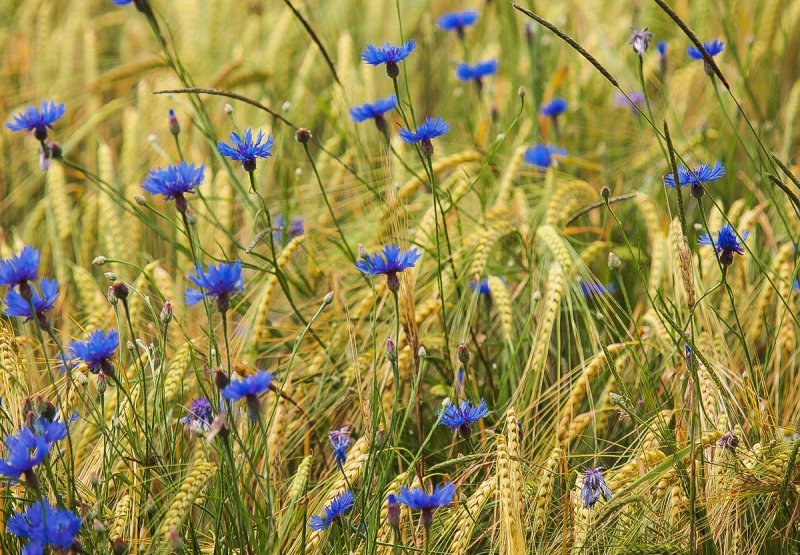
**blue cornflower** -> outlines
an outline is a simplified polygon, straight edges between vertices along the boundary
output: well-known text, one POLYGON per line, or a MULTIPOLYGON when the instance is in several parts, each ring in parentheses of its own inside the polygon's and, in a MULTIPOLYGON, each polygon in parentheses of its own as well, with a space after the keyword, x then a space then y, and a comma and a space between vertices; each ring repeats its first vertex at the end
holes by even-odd
POLYGON ((380 48, 370 43, 362 53, 362 58, 366 64, 376 66, 385 64, 387 75, 394 80, 399 74, 399 68, 398 63, 407 58, 414 49, 416 45, 415 40, 410 40, 400 46, 396 46, 389 43, 384 43, 380 48))
POLYGON ((441 136, 449 131, 449 124, 439 117, 432 118, 426 115, 425 122, 419 125, 415 131, 406 130, 401 128, 399 132, 400 137, 407 143, 411 144, 419 142, 422 153, 429 158, 433 153, 432 139, 441 136))
POLYGON ((421 253, 414 247, 404 252, 395 244, 385 245, 382 250, 371 255, 367 253, 364 257, 356 262, 357 268, 363 273, 368 276, 383 274, 387 275, 387 284, 391 291, 397 291, 399 288, 399 280, 397 276, 398 273, 414 266, 417 260, 421 257, 421 253))
POLYGON ((237 260, 233 263, 225 262, 216 265, 211 263, 205 272, 199 264, 194 273, 187 276, 200 290, 188 288, 185 293, 186 302, 190 307, 196 304, 206 297, 212 297, 216 299, 219 312, 226 312, 229 307, 229 300, 231 296, 243 290, 242 267, 241 261, 237 260))
POLYGON ((210 401, 204 397, 200 397, 194 399, 190 404, 187 411, 188 415, 179 420, 191 433, 203 433, 208 431, 214 418, 214 412, 210 401))
POLYGON ((267 136, 260 129, 254 141, 252 129, 247 128, 241 136, 235 131, 231 133, 230 139, 231 145, 221 142, 217 144, 218 149, 221 154, 233 160, 241 163, 245 171, 252 172, 256 170, 256 162, 258 158, 264 158, 272 156, 271 148, 273 147, 274 141, 271 135, 267 136))
POLYGON ((555 118, 562 114, 566 111, 568 104, 566 100, 562 98, 553 98, 551 101, 543 105, 540 109, 540 114, 548 117, 555 118))
POLYGON ((478 19, 478 14, 476 11, 468 10, 469 11, 455 12, 448 12, 441 16, 437 21, 437 25, 442 29, 448 31, 456 31, 460 39, 463 38, 465 28, 474 25, 478 19))
POLYGON ((466 439, 471 435, 472 425, 479 420, 490 413, 486 405, 485 400, 481 399, 479 405, 473 406, 468 400, 464 400, 458 405, 452 403, 442 410, 439 411, 439 418, 440 424, 445 425, 452 430, 458 430, 460 436, 466 439))
POLYGON ((91 332, 85 341, 72 341, 70 345, 70 352, 73 357, 85 363, 90 371, 95 374, 102 372, 106 374, 113 375, 113 367, 112 360, 119 345, 119 337, 117 331, 112 329, 107 334, 98 329, 91 332))
POLYGON ((46 546, 51 546, 59 552, 69 550, 75 543, 76 537, 79 533, 82 520, 71 511, 50 506, 44 499, 27 508, 24 513, 14 513, 7 521, 6 530, 19 538, 26 538, 30 541, 22 550, 22 555, 43 555, 46 546))
MULTIPOLYGON (((709 56, 713 57, 724 51, 724 42, 718 39, 716 39, 710 42, 703 42, 703 47, 709 56)), ((690 58, 697 60, 705 60, 705 59, 701 50, 694 46, 691 46, 687 49, 687 53, 690 58)))
POLYGON ((451 503, 456 489, 452 483, 447 482, 435 487, 433 493, 427 494, 424 489, 419 488, 409 489, 402 487, 397 499, 402 504, 414 510, 420 510, 422 513, 422 523, 428 529, 432 523, 433 518, 432 514, 434 509, 447 506, 451 503))
POLYGON ((581 288, 583 295, 587 298, 612 294, 616 291, 616 286, 612 283, 607 287, 600 283, 596 282, 581 282, 581 288))
POLYGON ((126 5, 131 3, 133 1, 131 0, 112 0, 112 2, 116 5, 126 5))
MULTIPOLYGON (((701 198, 705 192, 703 186, 707 183, 715 181, 719 179, 725 175, 725 170, 721 162, 717 161, 714 168, 705 163, 690 171, 686 168, 682 166, 678 167, 678 181, 681 186, 691 185, 692 189, 692 195, 696 198, 701 198)), ((669 173, 664 179, 664 183, 670 187, 676 187, 674 173, 669 173)))
POLYGON ((793 285, 793 289, 795 292, 800 291, 800 279, 795 279, 793 285))
POLYGON ((656 47, 659 54, 662 58, 666 56, 668 47, 668 43, 667 42, 662 40, 657 43, 656 47))
POLYGON ((524 160, 528 163, 544 169, 548 168, 553 164, 554 156, 567 156, 567 150, 549 145, 536 144, 525 151, 524 160))
POLYGON ((32 426, 23 428, 14 435, 8 436, 5 441, 7 452, 7 460, 0 460, 0 475, 16 480, 23 476, 36 487, 36 475, 32 473, 33 468, 41 464, 50 451, 53 444, 65 438, 67 433, 66 425, 63 421, 55 419, 48 419, 40 416, 35 419, 32 426))
POLYGON ((489 286, 488 279, 485 278, 479 282, 475 280, 470 282, 470 288, 473 290, 478 291, 480 295, 489 296, 491 295, 491 290, 489 286))
POLYGON ((21 251, 18 255, 13 255, 11 259, 0 261, 0 285, 5 285, 11 287, 19 286, 21 292, 24 298, 29 298, 32 293, 29 282, 37 280, 40 255, 39 250, 27 245, 21 251))
POLYGON ((348 490, 343 493, 334 497, 327 506, 323 509, 323 515, 313 515, 308 522, 308 526, 313 530, 317 531, 324 530, 330 527, 333 523, 338 521, 343 515, 353 507, 354 503, 354 497, 351 491, 348 490))
POLYGON ((252 420, 256 420, 260 412, 260 402, 258 397, 269 389, 271 383, 274 377, 274 373, 258 370, 255 374, 235 380, 229 381, 227 385, 221 389, 222 396, 231 401, 237 401, 244 398, 250 411, 250 416, 252 420))
POLYGON ((370 119, 374 120, 376 125, 380 131, 385 132, 389 129, 383 114, 397 107, 398 103, 396 96, 393 94, 386 98, 376 100, 373 104, 367 103, 357 106, 351 107, 349 111, 354 122, 359 123, 370 119))
POLYGON ((186 212, 187 204, 184 195, 188 193, 194 193, 196 188, 204 181, 204 165, 196 166, 182 161, 180 164, 151 170, 142 185, 144 189, 154 195, 163 195, 166 199, 176 201, 176 208, 182 213, 186 212))
POLYGON ((62 117, 65 112, 65 107, 64 103, 57 104, 52 100, 48 101, 42 101, 39 109, 34 106, 29 106, 23 111, 15 115, 12 122, 6 123, 6 127, 13 131, 24 131, 33 132, 36 139, 41 142, 47 138, 47 129, 52 127, 53 123, 62 117))
POLYGON ((346 426, 337 430, 333 430, 328 434, 329 440, 333 449, 335 459, 337 466, 341 466, 346 460, 346 451, 351 442, 349 435, 349 427, 346 426))
POLYGON ((39 323, 46 327, 47 322, 45 313, 52 309, 58 296, 58 283, 53 279, 43 278, 40 285, 41 295, 31 286, 31 301, 26 300, 20 293, 13 289, 8 291, 4 300, 6 307, 4 313, 10 317, 24 317, 28 321, 36 317, 39 323), (35 313, 32 314, 31 305, 32 303, 35 313))
POLYGON ((595 468, 587 468, 585 474, 581 490, 581 497, 586 508, 592 508, 602 496, 607 501, 612 499, 612 493, 606 484, 602 472, 605 467, 599 467, 595 468))
POLYGON ((482 62, 479 62, 472 66, 468 64, 464 63, 459 64, 456 69, 456 75, 459 80, 464 81, 469 81, 474 80, 480 88, 482 86, 482 78, 496 74, 498 62, 494 59, 490 59, 482 62))
POLYGON ((726 266, 730 265, 733 261, 733 254, 743 255, 745 251, 742 247, 743 241, 749 236, 749 231, 744 231, 741 235, 742 243, 740 243, 733 229, 730 225, 726 224, 717 232, 717 242, 713 241, 707 233, 700 236, 698 240, 697 244, 701 246, 713 246, 719 256, 720 263, 726 266))
POLYGON ((304 220, 301 218, 293 218, 288 223, 282 215, 279 214, 274 217, 273 234, 273 239, 282 243, 285 231, 288 231, 288 237, 293 238, 304 234, 304 220))

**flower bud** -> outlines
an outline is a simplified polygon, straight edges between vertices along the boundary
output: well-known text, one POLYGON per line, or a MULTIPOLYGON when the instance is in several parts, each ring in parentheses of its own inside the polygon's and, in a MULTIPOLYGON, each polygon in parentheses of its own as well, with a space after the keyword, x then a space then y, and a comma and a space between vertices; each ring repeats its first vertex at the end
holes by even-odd
POLYGON ((107 381, 106 376, 104 372, 100 371, 97 375, 96 388, 98 393, 102 396, 107 388, 107 381))
POLYGON ((101 266, 107 263, 107 258, 104 256, 101 255, 96 257, 92 260, 92 264, 96 266, 101 266))
POLYGON ((332 303, 334 299, 334 293, 333 291, 329 291, 324 297, 323 299, 323 303, 327 305, 332 303))
POLYGON ((458 359, 462 364, 466 366, 469 362, 470 358, 470 354, 465 343, 461 342, 459 346, 457 352, 458 359))
POLYGON ((607 186, 603 186, 601 189, 600 193, 603 198, 607 200, 610 196, 610 188, 607 186))
POLYGON ((214 381, 217 388, 221 390, 227 386, 230 382, 230 380, 226 374, 220 369, 215 372, 215 376, 214 381))
POLYGON ((300 128, 296 131, 295 138, 297 142, 304 145, 310 142, 312 135, 310 131, 306 128, 300 128))
POLYGON ((227 103, 225 103, 224 106, 224 111, 226 115, 230 115, 233 114, 234 110, 233 106, 231 104, 227 103))
POLYGON ((609 269, 613 271, 621 268, 622 263, 618 255, 613 252, 609 252, 608 259, 608 265, 609 269))
POLYGON ((113 555, 127 555, 129 551, 129 547, 127 543, 121 538, 116 538, 112 544, 112 551, 113 555))
POLYGON ((387 359, 391 362, 396 362, 398 358, 395 341, 393 341, 391 337, 387 337, 386 344, 386 353, 387 359))
POLYGON ((526 94, 526 89, 524 86, 520 86, 518 89, 517 93, 520 98, 525 98, 526 94))
POLYGON ((164 304, 160 315, 160 319, 163 325, 168 325, 172 321, 173 317, 173 308, 170 300, 166 300, 164 304))
POLYGON ((390 493, 387 500, 387 521, 390 526, 395 530, 399 529, 400 523, 400 509, 399 504, 395 495, 390 493))
POLYGON ((124 301, 128 296, 129 292, 127 286, 123 282, 119 280, 115 280, 109 289, 109 295, 113 294, 117 299, 124 301))
POLYGON ((177 136, 180 132, 180 126, 174 111, 173 109, 169 109, 168 115, 169 123, 169 130, 172 135, 177 136))

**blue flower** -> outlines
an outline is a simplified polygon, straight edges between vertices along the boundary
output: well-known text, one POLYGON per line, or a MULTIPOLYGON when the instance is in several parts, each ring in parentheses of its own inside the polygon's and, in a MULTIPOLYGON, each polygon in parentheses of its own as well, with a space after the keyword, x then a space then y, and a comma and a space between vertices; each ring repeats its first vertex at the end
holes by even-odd
POLYGON ((458 430, 460 435, 464 438, 469 438, 473 424, 490 413, 485 402, 482 398, 479 405, 474 406, 467 400, 461 401, 460 405, 452 404, 448 405, 445 409, 439 411, 439 418, 440 424, 448 426, 452 430, 458 430))
POLYGON ((186 202, 184 194, 194 193, 196 188, 204 181, 204 165, 197 166, 183 162, 179 164, 151 170, 142 185, 144 189, 154 195, 162 195, 169 200, 175 200, 179 211, 184 212, 186 208, 186 202))
POLYGON ((396 46, 389 43, 384 43, 380 48, 373 44, 369 44, 361 55, 365 63, 375 66, 386 64, 387 75, 392 78, 396 78, 399 74, 399 68, 397 64, 407 58, 414 49, 416 45, 414 40, 410 40, 400 46, 396 46))
POLYGON ((463 32, 466 27, 472 26, 478 21, 478 12, 470 10, 469 11, 457 12, 448 12, 441 16, 437 21, 437 25, 442 29, 448 31, 456 31, 460 37, 463 37, 463 32))
POLYGON ((237 380, 231 380, 221 391, 223 397, 232 401, 237 401, 243 398, 257 397, 268 390, 274 376, 273 373, 260 370, 254 374, 237 380))
POLYGON ((28 283, 37 279, 40 254, 39 250, 35 249, 29 245, 24 247, 18 255, 13 255, 11 259, 0 261, 0 285, 5 285, 12 287, 19 285, 21 289, 27 287, 28 283))
POLYGON ((749 236, 749 231, 744 231, 741 235, 742 243, 740 243, 733 229, 730 225, 726 224, 718 231, 716 242, 711 239, 707 233, 700 236, 697 243, 700 246, 710 246, 714 247, 720 259, 720 263, 726 266, 730 265, 733 261, 733 254, 743 255, 745 251, 742 247, 743 241, 749 236))
POLYGON ((656 46, 657 50, 659 54, 662 58, 666 56, 667 52, 668 45, 666 41, 659 41, 656 46))
POLYGON ((483 62, 479 62, 472 66, 468 64, 464 63, 459 64, 456 69, 456 75, 459 80, 464 81, 474 80, 480 83, 484 77, 490 76, 496 74, 497 68, 497 62, 494 58, 483 62))
POLYGON ((386 98, 376 100, 373 104, 367 103, 357 106, 351 107, 349 111, 354 122, 359 123, 371 119, 375 119, 382 118, 385 113, 397 107, 397 97, 393 94, 386 98))
POLYGON ((398 502, 414 510, 418 510, 422 511, 422 520, 423 524, 427 529, 432 523, 432 511, 438 508, 447 506, 451 503, 455 493, 456 487, 451 483, 447 482, 435 487, 433 493, 427 494, 425 490, 420 488, 409 489, 402 487, 400 492, 397 497, 398 502))
POLYGON ((203 397, 193 399, 188 408, 188 415, 179 420, 190 432, 197 433, 203 433, 208 431, 212 423, 214 416, 214 412, 211 404, 207 398, 203 397))
POLYGON ((269 157, 272 155, 271 149, 274 143, 272 135, 267 136, 260 129, 254 141, 252 129, 246 129, 241 137, 236 131, 232 132, 230 137, 231 145, 220 141, 217 146, 220 153, 234 161, 240 162, 245 170, 249 172, 255 171, 257 159, 269 157))
POLYGON ((567 150, 565 149, 554 147, 550 145, 536 144, 525 151, 524 160, 528 163, 544 169, 549 168, 553 163, 553 156, 567 156, 567 150))
POLYGON ((327 506, 323 509, 323 515, 313 515, 307 525, 313 530, 318 531, 327 529, 353 507, 354 503, 354 497, 351 491, 348 490, 343 493, 334 497, 327 506))
POLYGON ((50 420, 40 416, 35 419, 32 426, 23 428, 14 435, 8 436, 5 441, 7 456, 6 460, 0 460, 0 475, 13 479, 18 479, 25 474, 27 480, 32 478, 29 474, 33 468, 41 464, 49 453, 53 444, 65 438, 67 433, 66 424, 60 420, 54 418, 50 420))
POLYGON ((583 294, 587 299, 596 296, 602 296, 612 294, 617 290, 613 283, 607 287, 600 283, 594 282, 581 282, 581 289, 583 294))
POLYGON ((562 98, 553 98, 550 102, 543 105, 540 109, 540 114, 548 117, 555 118, 557 117, 566 111, 568 104, 566 100, 562 98))
POLYGON ((220 312, 225 312, 229 307, 229 300, 230 296, 242 291, 244 287, 242 276, 242 262, 238 260, 232 263, 209 264, 208 268, 205 272, 199 264, 194 273, 187 276, 200 290, 190 288, 185 291, 185 301, 190 307, 196 304, 206 297, 212 297, 216 299, 220 312))
MULTIPOLYGON (((705 163, 690 171, 686 168, 682 166, 678 167, 679 182, 682 187, 688 184, 695 185, 703 185, 706 183, 716 181, 725 175, 725 170, 721 162, 717 161, 714 168, 705 163)), ((673 173, 670 173, 664 177, 664 183, 670 187, 675 188, 675 179, 673 173)))
MULTIPOLYGON (((703 46, 708 55, 712 57, 716 56, 724 50, 724 42, 718 39, 716 39, 710 42, 703 42, 703 46)), ((687 53, 690 58, 697 60, 703 60, 705 59, 701 50, 694 46, 690 46, 687 50, 687 53)))
POLYGON ((47 137, 47 129, 52 127, 53 123, 62 117, 65 112, 65 107, 64 103, 57 104, 52 100, 48 101, 42 101, 39 110, 34 106, 29 106, 23 111, 15 115, 12 122, 6 123, 6 127, 13 131, 24 131, 33 132, 36 139, 43 142, 47 137))
POLYGON ((23 297, 20 293, 13 289, 8 291, 4 300, 6 307, 4 311, 7 316, 12 317, 24 317, 27 321, 31 320, 34 316, 38 318, 40 322, 46 322, 45 317, 45 313, 52 309, 58 296, 58 284, 54 279, 43 278, 40 285, 41 291, 41 296, 35 289, 31 288, 31 298, 30 302, 23 297), (35 313, 32 314, 31 305, 32 303, 35 313))
POLYGON ((795 292, 800 291, 800 279, 795 279, 793 285, 793 289, 795 292))
POLYGON ((133 1, 131 0, 112 0, 112 2, 116 5, 126 5, 131 3, 133 1))
POLYGON ((279 214, 274 217, 273 234, 274 241, 283 242, 284 232, 288 231, 289 237, 293 238, 304 234, 304 220, 301 218, 292 218, 288 225, 285 219, 282 215, 279 214))
POLYGON ((367 253, 364 257, 356 262, 357 268, 363 273, 368 276, 383 274, 387 276, 387 282, 390 288, 395 291, 399 288, 399 281, 397 277, 398 273, 413 267, 422 254, 416 248, 412 248, 404 252, 395 244, 385 245, 382 250, 371 255, 367 253))
POLYGON ((605 467, 587 468, 581 489, 581 497, 586 508, 592 508, 602 496, 606 501, 611 500, 612 494, 605 482, 602 472, 605 467))
POLYGON ((489 296, 491 295, 491 290, 489 286, 488 279, 484 279, 479 282, 474 280, 470 282, 470 288, 479 292, 480 295, 489 296))
POLYGON ((8 520, 5 530, 20 538, 26 538, 30 541, 23 549, 23 555, 42 554, 48 544, 60 552, 70 549, 74 544, 79 533, 82 520, 69 510, 56 508, 46 504, 45 499, 27 508, 24 513, 14 513, 8 520))
POLYGON ((411 144, 419 142, 423 155, 430 157, 433 153, 433 147, 431 143, 431 139, 441 136, 449 131, 449 124, 439 117, 432 118, 426 115, 425 122, 419 125, 414 132, 401 128, 399 131, 399 135, 404 142, 411 144))
POLYGON ((71 342, 70 347, 70 352, 72 356, 86 364, 90 372, 97 374, 102 371, 106 374, 113 374, 113 369, 112 360, 119 345, 119 337, 117 331, 112 329, 107 334, 100 330, 95 330, 91 332, 86 340, 82 342, 76 340, 71 342))
POLYGON ((337 466, 341 466, 346 460, 346 451, 351 442, 349 435, 349 427, 346 426, 337 430, 333 430, 328 434, 329 440, 333 449, 335 459, 337 466))

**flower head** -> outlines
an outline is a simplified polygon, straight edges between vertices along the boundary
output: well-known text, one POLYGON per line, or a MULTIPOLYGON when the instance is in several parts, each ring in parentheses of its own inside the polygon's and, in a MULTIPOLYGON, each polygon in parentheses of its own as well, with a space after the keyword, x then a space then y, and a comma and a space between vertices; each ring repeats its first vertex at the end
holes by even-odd
POLYGON ((31 297, 30 301, 26 300, 20 293, 13 289, 8 291, 5 297, 4 302, 6 307, 4 311, 7 316, 12 317, 22 317, 28 321, 35 317, 42 323, 46 322, 45 313, 52 309, 58 296, 58 284, 54 279, 43 278, 40 285, 41 291, 41 295, 33 288, 31 288, 31 297), (33 305, 33 312, 30 306, 33 305))
POLYGON ((417 260, 421 257, 421 253, 414 247, 404 252, 395 244, 390 245, 385 245, 382 250, 371 255, 366 253, 364 257, 356 262, 357 268, 363 273, 368 276, 383 274, 387 276, 388 284, 395 292, 399 287, 399 281, 397 277, 398 273, 410 268, 414 267, 417 260))
POLYGON ((727 431, 719 438, 718 444, 721 448, 732 451, 735 451, 739 444, 739 440, 736 434, 732 431, 727 431))
POLYGON ((400 492, 397 497, 397 501, 402 504, 413 510, 418 510, 422 511, 422 518, 423 524, 427 529, 432 523, 432 511, 438 508, 447 506, 451 503, 455 493, 456 488, 452 483, 446 482, 435 487, 433 492, 429 494, 422 488, 409 489, 402 487, 400 492))
POLYGON ((279 242, 283 242, 284 233, 288 230, 288 237, 293 238, 304 234, 304 220, 301 218, 292 218, 288 223, 282 215, 277 215, 274 217, 273 230, 273 239, 279 242))
POLYGON ((485 402, 482 398, 480 403, 474 406, 467 400, 461 401, 460 405, 450 404, 444 409, 439 411, 439 418, 440 424, 445 425, 452 430, 458 430, 461 437, 466 438, 470 436, 473 424, 490 413, 485 402))
POLYGON ((252 129, 247 128, 241 136, 235 131, 231 133, 230 139, 231 145, 220 141, 217 145, 219 152, 232 160, 240 162, 245 170, 249 172, 255 171, 257 158, 264 158, 272 156, 271 148, 273 147, 274 141, 272 135, 265 135, 263 131, 259 130, 257 135, 254 140, 252 129))
POLYGON ((478 19, 478 12, 470 10, 469 11, 455 12, 449 12, 442 15, 437 21, 437 25, 442 29, 448 31, 456 31, 460 38, 463 38, 464 28, 475 25, 478 19))
POLYGON ((730 225, 726 224, 717 232, 717 242, 713 241, 707 233, 700 236, 698 240, 697 244, 701 246, 713 246, 719 256, 720 263, 726 266, 730 265, 733 261, 733 254, 743 255, 745 251, 742 247, 744 240, 749 236, 749 231, 744 231, 741 235, 742 242, 740 243, 735 232, 730 225))
POLYGON ((543 105, 540 109, 540 114, 548 117, 555 118, 562 114, 566 111, 568 104, 566 100, 562 98, 553 98, 551 101, 543 105))
POLYGON ((47 137, 47 129, 52 127, 53 123, 62 117, 65 112, 65 106, 63 103, 57 104, 52 100, 48 101, 42 101, 39 109, 34 106, 29 106, 23 111, 15 115, 12 122, 6 123, 6 127, 13 131, 24 131, 33 132, 36 139, 43 142, 47 137))
POLYGON ((255 397, 267 391, 274 377, 273 373, 260 370, 254 374, 238 379, 231 380, 221 391, 223 397, 232 401, 236 401, 244 398, 255 397))
POLYGON ((649 32, 647 27, 640 29, 633 29, 629 43, 633 49, 640 57, 644 55, 648 48, 653 36, 652 32, 649 32))
POLYGON ((60 552, 70 549, 75 542, 82 522, 80 518, 67 509, 61 509, 50 506, 44 499, 27 508, 24 513, 15 513, 7 520, 6 531, 20 538, 26 538, 30 541, 22 550, 23 555, 43 554, 46 546, 50 545, 60 552))
POLYGON ((7 458, 0 461, 0 475, 16 480, 25 475, 26 479, 35 480, 35 476, 31 472, 33 468, 41 464, 49 453, 53 444, 65 438, 67 433, 66 424, 53 416, 45 417, 40 415, 34 418, 31 425, 22 428, 16 434, 8 436, 4 442, 7 452, 7 458))
POLYGON ((581 489, 581 497, 586 508, 592 508, 602 496, 607 501, 612 498, 612 493, 606 484, 602 473, 603 467, 587 468, 584 477, 583 483, 581 489))
POLYGON ((597 296, 602 296, 615 293, 616 288, 612 283, 607 287, 600 283, 591 281, 592 282, 581 282, 581 288, 582 292, 586 298, 589 298, 597 296))
POLYGON ((475 280, 470 282, 470 289, 477 291, 480 295, 489 296, 491 295, 491 290, 489 284, 488 279, 485 278, 479 282, 475 280))
POLYGON ((28 286, 28 282, 37 280, 40 252, 27 244, 18 255, 13 255, 10 259, 0 261, 0 285, 6 285, 10 287, 20 286, 20 289, 24 297, 28 296, 25 290, 28 286))
MULTIPOLYGON (((678 166, 678 183, 682 186, 690 185, 695 186, 701 186, 714 181, 718 180, 725 175, 725 169, 721 162, 717 161, 714 168, 705 163, 700 165, 691 171, 682 166, 678 166)), ((673 189, 676 185, 675 178, 673 173, 669 173, 664 179, 664 183, 673 189)))
POLYGON ((475 81, 479 84, 481 83, 483 78, 496 74, 497 70, 497 62, 494 58, 486 61, 479 62, 474 65, 471 65, 464 63, 459 64, 456 69, 456 75, 459 80, 464 81, 475 81))
POLYGON ((567 156, 567 150, 562 148, 558 148, 550 145, 536 144, 526 150, 524 156, 524 160, 528 163, 539 167, 543 169, 549 168, 553 163, 555 156, 567 156))
POLYGON ((204 181, 204 165, 196 166, 182 161, 180 164, 151 170, 142 185, 145 190, 154 195, 163 195, 166 199, 175 201, 179 211, 184 212, 186 208, 186 201, 184 195, 188 193, 194 193, 196 188, 204 181))
MULTIPOLYGON (((716 39, 710 42, 703 42, 703 47, 710 57, 714 57, 719 54, 724 50, 724 42, 718 39, 716 39)), ((703 52, 695 46, 691 46, 687 49, 687 53, 690 58, 697 60, 705 60, 703 52)))
POLYGON ((662 40, 657 43, 656 47, 659 54, 662 58, 666 57, 668 48, 668 44, 667 42, 662 40))
POLYGON ((449 124, 439 117, 432 118, 426 115, 425 121, 417 127, 415 131, 406 130, 401 128, 399 132, 401 139, 408 144, 419 143, 422 151, 425 156, 430 157, 433 153, 433 148, 430 140, 445 134, 449 131, 449 124))
POLYGON ((361 55, 365 63, 375 66, 385 64, 388 77, 395 79, 399 74, 399 70, 398 63, 402 61, 408 57, 414 49, 416 45, 414 40, 409 40, 405 44, 398 46, 393 45, 389 43, 385 43, 380 47, 373 44, 369 44, 361 55))
POLYGON ((349 427, 345 425, 345 427, 329 432, 328 436, 334 453, 334 457, 338 466, 341 466, 346 460, 346 451, 351 442, 349 435, 349 427))
POLYGON ((233 263, 225 262, 217 264, 209 264, 208 269, 204 271, 201 266, 197 266, 194 273, 187 276, 200 290, 188 288, 185 293, 185 300, 190 307, 201 301, 204 297, 216 299, 219 311, 224 313, 229 307, 229 301, 231 296, 243 290, 242 267, 241 261, 237 260, 233 263))
POLYGON ((393 94, 388 97, 376 100, 373 104, 367 103, 362 105, 351 107, 349 111, 354 122, 360 123, 371 119, 375 121, 377 127, 384 132, 388 129, 386 123, 384 116, 385 113, 397 107, 398 103, 396 96, 393 94))
POLYGON ((354 496, 350 490, 346 490, 345 492, 336 496, 324 507, 322 515, 313 515, 307 525, 313 530, 324 530, 330 527, 333 523, 337 521, 348 511, 354 506, 354 496))
POLYGON ((97 374, 102 371, 106 374, 113 374, 113 368, 112 360, 119 345, 119 337, 117 331, 113 329, 106 333, 99 329, 91 332, 85 341, 72 341, 70 345, 70 353, 74 358, 78 359, 86 364, 90 372, 97 374))
POLYGON ((187 416, 181 418, 180 422, 192 433, 203 433, 208 431, 214 418, 214 412, 210 401, 204 397, 200 397, 194 399, 190 404, 187 411, 187 416))

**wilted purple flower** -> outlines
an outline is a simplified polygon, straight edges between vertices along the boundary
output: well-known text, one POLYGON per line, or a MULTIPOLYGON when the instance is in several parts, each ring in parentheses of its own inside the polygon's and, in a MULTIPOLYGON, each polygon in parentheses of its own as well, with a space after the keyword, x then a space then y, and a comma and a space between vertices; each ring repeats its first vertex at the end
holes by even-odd
POLYGON ((587 468, 585 474, 581 490, 581 497, 586 508, 592 508, 602 496, 607 501, 612 499, 612 493, 606 484, 602 472, 605 467, 599 467, 595 468, 587 468))

